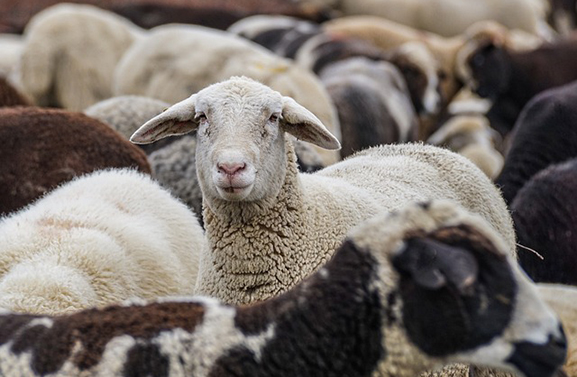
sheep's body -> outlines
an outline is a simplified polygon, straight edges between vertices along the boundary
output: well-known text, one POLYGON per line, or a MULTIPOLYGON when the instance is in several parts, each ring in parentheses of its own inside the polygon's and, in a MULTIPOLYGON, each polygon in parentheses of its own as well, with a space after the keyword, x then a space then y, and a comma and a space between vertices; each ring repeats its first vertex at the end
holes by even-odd
POLYGON ((377 62, 364 58, 357 57, 343 60, 332 64, 322 70, 319 76, 335 104, 339 118, 342 136, 341 157, 346 157, 357 151, 376 145, 413 141, 417 140, 418 130, 418 119, 411 101, 410 95, 400 71, 393 64, 383 61, 377 62))
POLYGON ((198 267, 198 257, 204 244, 204 234, 194 214, 146 175, 132 170, 103 170, 75 179, 56 189, 29 207, 0 220, 0 307, 19 312, 39 314, 57 314, 116 303, 134 297, 150 299, 172 295, 192 294, 198 267))
POLYGON ((392 210, 409 201, 438 198, 452 199, 487 219, 505 238, 510 252, 515 251, 515 241, 510 216, 498 191, 483 173, 465 158, 443 149, 419 144, 393 145, 372 148, 314 174, 298 174, 292 145, 284 136, 285 131, 300 139, 330 148, 338 147, 338 142, 312 114, 289 98, 285 97, 265 86, 246 78, 233 78, 227 81, 213 85, 177 104, 148 122, 132 136, 133 141, 143 143, 174 133, 182 133, 199 127, 194 114, 204 114, 197 135, 197 172, 204 199, 204 222, 210 251, 202 257, 197 287, 198 293, 211 295, 232 303, 248 303, 262 300, 286 291, 325 263, 351 227, 382 209, 392 210), (277 119, 266 121, 271 112, 277 119), (233 173, 224 173, 236 169, 233 173))
POLYGON ((131 167, 150 174, 150 167, 145 154, 103 123, 79 113, 56 109, 45 109, 33 107, 0 108, 0 139, 3 143, 0 152, 0 214, 4 214, 17 210, 30 203, 58 185, 79 175, 106 168, 131 167))
POLYGON ((575 267, 577 263, 577 253, 575 249, 577 242, 577 235, 575 231, 577 224, 577 215, 574 210, 577 206, 577 199, 574 194, 577 187, 577 159, 573 159, 563 163, 552 165, 534 175, 519 191, 510 205, 519 244, 536 251, 541 257, 537 256, 534 252, 519 248, 519 262, 534 281, 541 282, 577 285, 577 277, 575 273, 575 267))
POLYGON ((430 31, 443 36, 450 37, 463 33, 468 27, 476 22, 490 20, 495 21, 511 29, 519 29, 536 35, 553 36, 546 27, 545 14, 543 10, 535 6, 531 0, 510 0, 506 1, 482 0, 474 2, 465 2, 458 0, 344 0, 339 8, 347 15, 360 15, 364 14, 378 16, 418 29, 430 31))
MULTIPOLYGON (((141 96, 127 95, 114 97, 101 101, 85 109, 83 112, 87 115, 107 124, 124 136, 128 140, 133 133, 145 122, 149 119, 157 115, 170 106, 170 104, 166 102, 152 98, 141 96)), ((149 155, 153 152, 173 142, 177 138, 169 138, 153 145, 141 146, 142 149, 149 155)))
POLYGON ((176 377, 189 376, 367 376, 376 375, 413 377, 421 370, 456 360, 489 364, 521 371, 529 377, 549 377, 563 361, 566 345, 558 320, 508 253, 508 247, 489 224, 449 202, 415 203, 394 214, 382 214, 353 229, 331 261, 318 273, 284 295, 248 307, 231 307, 207 298, 186 298, 116 306, 58 317, 0 314, 0 373, 4 376, 130 376, 140 377, 152 375, 176 377), (431 258, 433 264, 415 271, 414 258, 431 258), (441 280, 422 278, 428 274, 441 280), (536 362, 540 371, 532 370, 536 362))
POLYGON ((466 157, 482 170, 489 178, 493 179, 497 177, 503 167, 504 159, 501 153, 496 150, 494 141, 500 137, 490 126, 488 120, 480 114, 474 115, 458 115, 451 118, 446 122, 434 133, 427 140, 428 143, 435 145, 446 147, 466 157))
MULTIPOLYGON (((115 91, 116 95, 133 94, 150 96, 170 103, 174 103, 216 81, 227 79, 231 76, 240 74, 252 77, 268 85, 284 94, 295 98, 303 103, 328 126, 331 131, 339 138, 340 132, 336 111, 320 81, 312 73, 297 66, 288 60, 275 55, 261 46, 229 33, 191 25, 167 25, 152 29, 147 37, 134 44, 126 53, 119 63, 115 73, 115 91)), ((319 149, 325 166, 340 160, 337 152, 319 149)))
POLYGON ((127 48, 135 41, 142 32, 139 28, 121 17, 93 6, 76 4, 59 4, 42 11, 31 19, 25 30, 25 42, 18 70, 19 78, 23 91, 32 98, 37 105, 63 107, 71 110, 80 111, 97 102, 112 96, 112 83, 114 68, 127 48))
POLYGON ((559 163, 577 157, 577 126, 577 112, 574 107, 577 100, 577 82, 545 91, 534 98, 528 103, 519 116, 511 135, 511 144, 501 173, 495 182, 501 187, 505 200, 510 204, 523 186, 530 178, 543 169, 552 164, 559 163))

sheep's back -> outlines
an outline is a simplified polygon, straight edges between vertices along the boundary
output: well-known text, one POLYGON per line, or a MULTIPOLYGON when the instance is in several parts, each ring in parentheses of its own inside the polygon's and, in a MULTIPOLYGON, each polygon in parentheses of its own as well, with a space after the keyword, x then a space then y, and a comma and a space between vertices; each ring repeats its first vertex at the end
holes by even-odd
POLYGON ((32 107, 20 107, 0 109, 0 139, 3 143, 0 153, 0 199, 0 214, 5 214, 16 210, 32 202, 58 185, 79 175, 106 168, 114 168, 131 167, 150 174, 150 167, 144 153, 106 125, 82 114, 54 109, 44 109, 32 107))

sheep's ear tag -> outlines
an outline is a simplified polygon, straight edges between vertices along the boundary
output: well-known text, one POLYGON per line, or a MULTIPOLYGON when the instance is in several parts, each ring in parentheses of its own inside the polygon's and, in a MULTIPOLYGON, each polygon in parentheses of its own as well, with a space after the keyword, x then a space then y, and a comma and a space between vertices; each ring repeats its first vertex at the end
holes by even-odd
POLYGON ((395 268, 412 279, 416 285, 429 290, 437 290, 449 284, 457 288, 460 293, 465 294, 475 282, 478 274, 478 264, 471 252, 463 248, 453 246, 428 238, 414 238, 408 240, 402 250, 393 259, 393 264, 395 268))
POLYGON ((331 150, 337 150, 341 148, 340 142, 322 123, 314 114, 298 103, 293 99, 289 97, 283 97, 282 122, 282 127, 284 131, 296 137, 297 139, 311 143, 323 148, 331 150))

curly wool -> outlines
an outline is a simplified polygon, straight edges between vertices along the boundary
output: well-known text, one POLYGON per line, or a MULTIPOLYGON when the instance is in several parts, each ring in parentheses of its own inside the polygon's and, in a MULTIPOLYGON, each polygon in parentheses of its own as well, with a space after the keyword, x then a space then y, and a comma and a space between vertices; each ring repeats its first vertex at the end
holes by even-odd
POLYGON ((166 188, 179 198, 197 214, 202 214, 202 193, 198 184, 195 153, 196 147, 196 137, 191 135, 187 135, 162 148, 151 153, 148 158, 152 170, 152 174, 162 186, 166 188))
POLYGON ((380 211, 396 209, 408 202, 438 198, 451 199, 485 218, 504 238, 511 253, 515 251, 515 239, 510 215, 497 189, 480 170, 465 158, 440 148, 419 144, 388 145, 369 149, 313 174, 298 174, 292 145, 286 142, 288 163, 284 184, 277 197, 257 202, 226 202, 204 203, 205 229, 210 252, 201 257, 196 293, 210 295, 231 303, 244 304, 262 300, 282 293, 319 268, 330 258, 348 229, 380 211))
POLYGON ((194 214, 146 175, 126 169, 100 171, 74 180, 58 188, 31 206, 0 221, 0 306, 14 311, 41 314, 60 314, 96 306, 102 306, 135 297, 150 299, 171 295, 192 294, 198 266, 198 256, 204 244, 203 232, 194 214))

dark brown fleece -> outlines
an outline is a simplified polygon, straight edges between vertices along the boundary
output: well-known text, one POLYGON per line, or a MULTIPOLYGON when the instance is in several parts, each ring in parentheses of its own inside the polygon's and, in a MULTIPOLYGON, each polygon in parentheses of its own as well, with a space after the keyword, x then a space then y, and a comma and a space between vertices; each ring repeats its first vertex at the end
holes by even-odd
POLYGON ((2 77, 0 77, 0 107, 25 106, 31 105, 27 99, 15 88, 2 77))
MULTIPOLYGON (((113 306, 99 310, 88 310, 67 316, 55 317, 53 325, 49 328, 40 324, 22 329, 35 319, 35 316, 24 316, 16 315, 0 317, 0 345, 12 340, 11 351, 16 355, 29 351, 32 357, 31 365, 40 376, 58 371, 70 356, 76 342, 80 342, 82 349, 77 353, 72 361, 81 370, 89 369, 99 363, 107 344, 115 337, 122 335, 128 335, 136 339, 149 340, 164 330, 173 330, 178 327, 191 333, 203 319, 204 309, 199 303, 176 303, 172 302, 130 307, 113 306)), ((160 356, 160 352, 150 349, 153 345, 149 344, 145 354, 160 356)), ((129 352, 128 362, 134 362, 138 352, 129 352)), ((158 360, 160 365, 167 364, 166 360, 158 360)))
POLYGON ((132 168, 150 174, 150 167, 144 152, 104 124, 82 114, 63 110, 32 107, 0 108, 0 215, 15 211, 30 203, 55 187, 80 175, 107 168, 132 168))
POLYGON ((519 262, 531 278, 538 282, 555 283, 577 285, 576 266, 577 262, 577 158, 564 163, 553 165, 534 176, 518 193, 511 205, 511 209, 519 244, 537 251, 543 258, 538 257, 535 253, 523 248, 518 249, 519 262))

